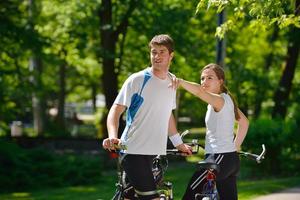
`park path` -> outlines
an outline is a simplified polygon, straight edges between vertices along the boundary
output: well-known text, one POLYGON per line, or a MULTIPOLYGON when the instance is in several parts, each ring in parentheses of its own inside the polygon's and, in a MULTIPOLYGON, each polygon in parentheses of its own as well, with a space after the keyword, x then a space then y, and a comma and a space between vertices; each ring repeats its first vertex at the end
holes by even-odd
POLYGON ((300 186, 298 187, 289 189, 281 191, 267 195, 256 198, 253 200, 300 200, 300 186))

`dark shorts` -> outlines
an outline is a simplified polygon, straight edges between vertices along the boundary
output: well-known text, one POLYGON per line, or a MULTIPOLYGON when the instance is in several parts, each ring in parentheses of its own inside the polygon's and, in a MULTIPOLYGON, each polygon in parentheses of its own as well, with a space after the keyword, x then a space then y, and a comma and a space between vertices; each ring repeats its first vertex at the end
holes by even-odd
POLYGON ((156 190, 156 186, 153 175, 152 168, 153 158, 156 156, 148 155, 138 155, 128 154, 123 157, 121 164, 127 176, 129 183, 133 186, 134 190, 135 191, 131 190, 125 191, 125 198, 131 199, 135 199, 134 194, 138 195, 138 199, 144 200, 148 200, 159 197, 158 196, 158 194, 156 190))
MULTIPOLYGON (((239 172, 240 166, 239 156, 237 152, 231 152, 229 153, 225 153, 215 154, 215 162, 219 164, 220 168, 220 172, 216 174, 216 179, 217 189, 221 200, 237 200, 237 189, 236 180, 239 172)), ((195 199, 195 195, 202 192, 204 186, 207 181, 206 178, 207 171, 203 169, 196 171, 191 178, 183 198, 183 200, 191 200, 195 199)), ((210 155, 206 155, 207 158, 210 155)))

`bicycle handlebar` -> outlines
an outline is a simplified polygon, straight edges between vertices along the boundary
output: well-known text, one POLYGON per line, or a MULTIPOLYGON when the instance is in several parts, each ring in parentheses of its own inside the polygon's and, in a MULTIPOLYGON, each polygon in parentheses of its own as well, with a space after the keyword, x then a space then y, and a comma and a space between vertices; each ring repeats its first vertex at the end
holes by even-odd
MULTIPOLYGON (((199 143, 197 139, 193 139, 192 142, 183 143, 186 144, 192 147, 192 154, 194 154, 198 153, 199 149, 200 146, 203 150, 204 148, 204 146, 203 146, 199 143)), ((167 149, 167 155, 182 155, 186 153, 182 152, 175 148, 171 148, 173 149, 167 149)), ((181 133, 181 136, 180 134, 182 141, 186 135, 190 133, 189 130, 185 130, 185 131, 181 133)))
POLYGON ((266 153, 266 149, 264 144, 262 144, 262 152, 258 155, 259 154, 255 154, 247 152, 240 151, 239 153, 240 155, 248 157, 254 160, 258 163, 261 163, 262 159, 263 160, 266 153))
MULTIPOLYGON (((204 146, 200 144, 199 143, 197 139, 193 139, 192 142, 183 143, 192 147, 192 154, 194 154, 198 153, 200 146, 203 150, 204 148, 204 146)), ((181 155, 185 153, 183 152, 182 152, 175 148, 171 149, 167 149, 167 155, 181 155)))
POLYGON ((116 151, 125 150, 127 150, 127 146, 121 143, 117 144, 115 144, 113 145, 116 151))
MULTIPOLYGON (((263 160, 266 153, 266 149, 264 144, 262 144, 262 151, 259 155, 248 152, 240 151, 239 154, 240 155, 247 157, 254 160, 258 163, 261 163, 262 159, 263 160)), ((197 139, 193 139, 192 142, 187 143, 183 143, 192 147, 192 154, 194 154, 198 153, 200 146, 203 150, 204 148, 204 146, 200 144, 199 143, 197 139)), ((175 148, 171 149, 167 149, 167 155, 183 155, 184 153, 175 148)), ((127 146, 123 144, 114 144, 114 148, 118 151, 123 150, 127 150, 127 146)), ((189 130, 185 130, 181 135, 182 140, 189 132, 189 130)))

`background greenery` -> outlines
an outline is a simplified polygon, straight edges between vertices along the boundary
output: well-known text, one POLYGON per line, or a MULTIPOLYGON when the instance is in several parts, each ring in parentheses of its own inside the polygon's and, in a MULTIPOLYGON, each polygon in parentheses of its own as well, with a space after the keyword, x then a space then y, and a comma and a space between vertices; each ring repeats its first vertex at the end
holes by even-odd
POLYGON ((0 175, 1 179, 0 184, 0 192, 8 191, 12 192, 17 190, 21 191, 31 189, 41 189, 45 187, 57 187, 73 185, 81 185, 99 182, 103 168, 103 157, 90 155, 80 155, 72 153, 66 153, 59 155, 41 148, 36 148, 28 150, 21 148, 11 141, 1 140, 0 143, 0 159, 1 163, 0 168, 0 175))
MULTIPOLYGON (((78 200, 85 199, 101 199, 103 200, 110 199, 114 193, 115 188, 113 186, 116 181, 116 171, 112 170, 107 170, 102 172, 102 175, 97 183, 93 184, 89 184, 72 186, 50 187, 46 187, 28 190, 18 190, 1 194, 0 193, 0 198, 6 200, 17 200, 19 199, 34 200, 70 199, 78 200)), ((244 200, 249 200, 260 195, 268 194, 268 193, 284 189, 299 184, 300 178, 298 175, 290 178, 284 177, 273 177, 259 176, 260 179, 240 179, 238 183, 239 193, 239 199, 244 200)), ((169 163, 169 167, 165 179, 171 181, 174 187, 174 194, 175 200, 180 199, 184 192, 188 180, 195 168, 195 163, 180 162, 172 160, 169 163)), ((242 167, 242 173, 247 166, 244 162, 246 159, 242 159, 243 166, 242 167)), ((255 168, 262 169, 263 167, 257 164, 255 168)))
MULTIPOLYGON (((238 1, 208 0, 195 1, 183 0, 158 0, 154 1, 120 0, 6 0, 0 2, 0 159, 0 189, 3 193, 17 189, 32 190, 49 187, 75 186, 85 184, 102 184, 107 170, 116 167, 104 151, 97 156, 89 154, 63 153, 58 154, 45 148, 19 147, 10 133, 13 121, 22 121, 23 137, 46 138, 92 138, 96 140, 106 137, 105 121, 107 112, 124 80, 131 74, 149 65, 149 55, 148 42, 154 35, 164 33, 170 34, 175 42, 175 57, 170 70, 179 77, 198 82, 200 69, 207 64, 216 61, 216 41, 223 39, 226 45, 224 65, 227 79, 226 83, 232 93, 238 100, 240 109, 247 115, 250 121, 249 132, 242 148, 246 151, 258 152, 262 143, 266 144, 267 150, 266 160, 259 167, 251 161, 244 160, 243 172, 240 179, 263 178, 267 176, 299 176, 300 144, 299 128, 300 124, 300 80, 299 65, 300 33, 299 0, 238 1), (75 119, 74 113, 85 114, 88 102, 89 118, 75 119), (103 106, 95 105, 99 95, 104 95, 103 106), (226 16, 222 24, 216 24, 221 12, 226 16), (257 176, 251 177, 251 172, 257 176), (50 114, 55 109, 56 113, 50 114)), ((178 108, 175 112, 179 130, 189 129, 196 130, 192 136, 203 139, 204 120, 206 105, 190 94, 182 90, 178 90, 178 108), (183 117, 188 117, 190 122, 182 122, 183 117)), ((111 190, 113 180, 108 183, 111 190)), ((177 178, 171 173, 170 178, 177 178)), ((71 189, 80 190, 79 186, 71 189)))

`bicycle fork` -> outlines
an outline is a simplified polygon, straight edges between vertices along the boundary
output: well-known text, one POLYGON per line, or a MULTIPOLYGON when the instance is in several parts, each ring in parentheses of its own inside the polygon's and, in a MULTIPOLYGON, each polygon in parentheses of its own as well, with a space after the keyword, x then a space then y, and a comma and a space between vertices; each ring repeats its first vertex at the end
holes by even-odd
POLYGON ((173 197, 173 186, 171 182, 164 182, 161 190, 159 190, 159 199, 162 200, 171 200, 175 199, 173 197))
POLYGON ((218 196, 216 185, 216 176, 213 170, 207 170, 207 174, 206 177, 207 183, 204 184, 203 189, 201 194, 199 194, 199 193, 195 195, 195 199, 198 200, 217 200, 219 199, 218 196))

